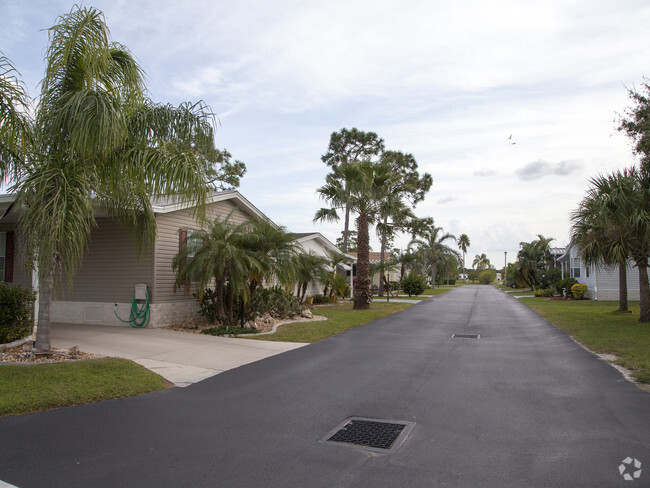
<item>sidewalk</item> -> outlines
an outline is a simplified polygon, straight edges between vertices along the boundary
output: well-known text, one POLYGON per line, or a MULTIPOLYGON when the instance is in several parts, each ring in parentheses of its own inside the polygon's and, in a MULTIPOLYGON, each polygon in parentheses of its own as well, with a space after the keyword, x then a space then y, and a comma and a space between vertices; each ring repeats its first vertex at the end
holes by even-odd
POLYGON ((177 386, 187 386, 225 371, 306 345, 301 343, 289 343, 218 337, 180 332, 163 329, 136 329, 129 327, 116 327, 76 324, 53 324, 51 330, 51 339, 53 347, 65 348, 78 345, 80 351, 130 359, 159 374, 177 386))

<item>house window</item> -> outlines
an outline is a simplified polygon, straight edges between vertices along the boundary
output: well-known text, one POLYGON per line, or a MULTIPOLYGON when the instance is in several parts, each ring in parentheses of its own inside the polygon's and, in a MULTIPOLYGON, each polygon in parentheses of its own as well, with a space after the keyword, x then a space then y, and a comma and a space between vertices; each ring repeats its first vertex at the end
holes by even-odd
POLYGON ((580 278, 581 276, 581 269, 580 271, 581 262, 580 258, 574 258, 573 261, 573 265, 572 274, 574 278, 580 278))
POLYGON ((8 232, 0 232, 0 280, 8 283, 13 281, 14 242, 14 232, 10 231, 8 232))
POLYGON ((588 278, 590 277, 590 271, 591 265, 587 265, 585 268, 585 277, 588 278))
MULTIPOLYGON (((197 230, 187 229, 185 230, 180 230, 179 235, 179 252, 185 249, 188 243, 188 238, 192 236, 197 230)), ((192 249, 188 249, 187 258, 193 258, 196 253, 196 246, 192 249)), ((196 276, 191 276, 189 282, 197 282, 196 276)), ((186 263, 181 263, 181 268, 186 263)), ((184 284, 185 280, 182 281, 184 284)))

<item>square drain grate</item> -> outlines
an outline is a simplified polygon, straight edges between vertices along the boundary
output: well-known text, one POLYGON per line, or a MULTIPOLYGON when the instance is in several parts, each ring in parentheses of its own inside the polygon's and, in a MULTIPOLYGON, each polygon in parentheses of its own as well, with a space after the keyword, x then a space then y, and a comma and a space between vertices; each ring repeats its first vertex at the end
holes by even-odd
POLYGON ((354 447, 381 452, 390 452, 396 450, 403 442, 413 428, 414 423, 401 421, 388 421, 357 417, 352 417, 343 422, 324 437, 322 441, 330 443, 342 443, 354 447))
POLYGON ((480 339, 480 334, 458 334, 454 333, 453 335, 452 333, 452 338, 459 338, 476 339, 480 339))

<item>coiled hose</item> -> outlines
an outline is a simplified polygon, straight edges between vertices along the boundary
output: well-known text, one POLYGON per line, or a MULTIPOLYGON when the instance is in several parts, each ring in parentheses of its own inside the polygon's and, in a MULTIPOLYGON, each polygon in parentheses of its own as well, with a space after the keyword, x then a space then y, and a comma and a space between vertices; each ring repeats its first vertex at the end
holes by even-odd
POLYGON ((149 296, 148 289, 145 290, 146 298, 143 304, 139 306, 134 293, 131 306, 129 320, 122 320, 117 313, 117 303, 114 310, 115 315, 121 322, 128 323, 134 328, 143 328, 147 326, 150 317, 149 296))

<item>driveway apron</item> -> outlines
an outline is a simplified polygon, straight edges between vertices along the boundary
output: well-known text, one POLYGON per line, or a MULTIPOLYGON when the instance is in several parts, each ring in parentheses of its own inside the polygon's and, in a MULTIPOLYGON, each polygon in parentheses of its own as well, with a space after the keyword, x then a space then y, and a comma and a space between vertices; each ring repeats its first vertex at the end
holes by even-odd
POLYGON ((431 487, 435 486, 482 487, 574 487, 650 486, 650 395, 623 379, 622 375, 513 298, 490 286, 464 286, 416 305, 399 314, 376 321, 326 340, 231 370, 185 388, 177 388, 145 395, 0 420, 0 480, 18 487, 269 487, 431 487), (350 416, 414 423, 406 440, 394 452, 381 452, 322 441, 325 435, 350 416), (623 475, 638 472, 627 458, 643 463, 639 477, 628 483, 623 475), (451 335, 481 335, 476 339, 451 335))

